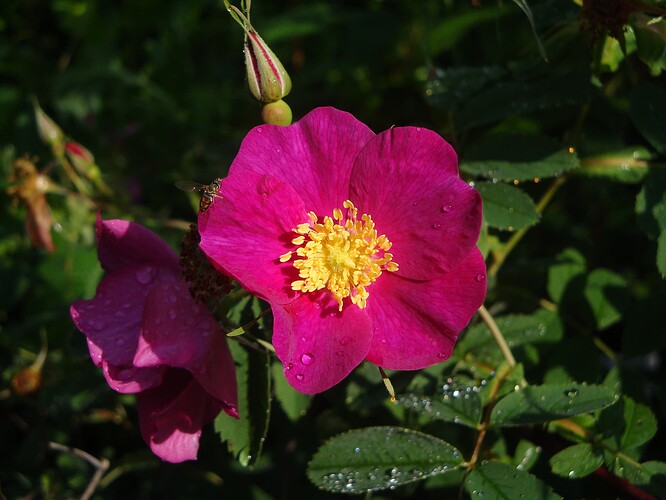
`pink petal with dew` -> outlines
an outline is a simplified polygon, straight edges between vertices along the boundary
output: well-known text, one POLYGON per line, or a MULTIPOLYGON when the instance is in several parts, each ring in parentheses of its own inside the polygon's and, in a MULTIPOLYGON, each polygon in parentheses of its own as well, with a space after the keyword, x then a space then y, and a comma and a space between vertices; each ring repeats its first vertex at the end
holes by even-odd
POLYGON ((151 263, 158 266, 166 267, 178 272, 179 267, 179 257, 158 235, 138 224, 124 220, 102 220, 98 213, 96 226, 98 245, 98 256, 104 271, 111 272, 132 265, 151 263))
POLYGON ((227 412, 236 416, 237 396, 236 389, 235 366, 226 342, 226 338, 208 309, 192 299, 184 283, 167 283, 156 285, 146 299, 142 327, 133 363, 139 367, 167 366, 187 369, 210 395, 225 403, 227 412))
POLYGON ((366 360, 388 369, 407 370, 420 369, 444 361, 450 357, 459 332, 467 325, 477 309, 482 305, 486 290, 486 266, 480 251, 475 248, 461 264, 449 273, 427 282, 416 282, 386 273, 373 284, 367 304, 367 310, 372 322, 373 335, 371 348, 366 360))
POLYGON ((157 386, 162 382, 166 367, 158 367, 144 368, 132 366, 112 365, 103 360, 102 368, 103 374, 109 385, 112 389, 120 393, 131 394, 141 392, 157 386))
POLYGON ((297 279, 297 273, 291 262, 281 263, 279 257, 296 247, 289 242, 297 235, 291 230, 298 225, 309 221, 301 199, 289 185, 273 177, 248 171, 240 175, 232 175, 222 180, 220 192, 224 199, 216 199, 211 208, 199 215, 200 247, 217 269, 239 281, 245 289, 269 301, 284 304, 294 299, 296 295, 291 289, 291 282, 297 279))
POLYGON ((342 312, 338 312, 338 304, 322 293, 319 297, 304 296, 285 306, 273 305, 274 324, 273 331, 273 342, 278 358, 283 362, 285 375, 289 383, 297 390, 306 394, 318 393, 328 389, 343 380, 367 355, 371 339, 370 322, 365 311, 347 303, 342 312))
POLYGON ((77 327, 88 339, 91 356, 96 366, 101 366, 102 359, 112 365, 131 366, 137 344, 144 308, 145 298, 156 282, 177 280, 173 273, 149 264, 143 264, 126 268, 109 274, 100 283, 93 299, 75 302, 70 309, 72 319, 77 327))
POLYGON ((454 149, 436 133, 426 129, 406 127, 391 129, 381 133, 366 146, 357 158, 351 178, 350 197, 361 213, 371 214, 379 234, 385 234, 393 245, 390 250, 399 266, 398 274, 403 277, 422 280, 452 269, 462 261, 476 244, 482 221, 481 197, 477 192, 458 177, 457 158, 454 149))
POLYGON ((140 393, 137 397, 137 407, 142 435, 154 453, 165 461, 175 463, 197 459, 202 426, 219 411, 220 404, 208 396, 204 390, 187 372, 179 370, 170 370, 162 385, 154 389, 140 393))
POLYGON ((321 216, 331 214, 334 208, 339 207, 348 196, 350 174, 355 157, 362 148, 375 135, 370 129, 350 114, 330 107, 321 107, 312 111, 291 126, 262 125, 249 132, 242 143, 239 152, 230 168, 230 174, 244 175, 246 171, 264 173, 279 178, 293 187, 303 200, 307 211, 313 211, 321 216))

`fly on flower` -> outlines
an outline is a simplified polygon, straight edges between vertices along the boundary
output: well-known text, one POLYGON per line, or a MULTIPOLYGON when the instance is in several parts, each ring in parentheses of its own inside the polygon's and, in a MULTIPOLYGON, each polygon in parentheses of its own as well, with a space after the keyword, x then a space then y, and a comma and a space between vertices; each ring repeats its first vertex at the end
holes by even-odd
POLYGON ((222 197, 218 194, 220 187, 220 179, 216 179, 208 185, 186 180, 177 181, 175 186, 183 191, 190 192, 197 191, 203 193, 199 204, 199 209, 200 213, 207 211, 216 197, 222 197))

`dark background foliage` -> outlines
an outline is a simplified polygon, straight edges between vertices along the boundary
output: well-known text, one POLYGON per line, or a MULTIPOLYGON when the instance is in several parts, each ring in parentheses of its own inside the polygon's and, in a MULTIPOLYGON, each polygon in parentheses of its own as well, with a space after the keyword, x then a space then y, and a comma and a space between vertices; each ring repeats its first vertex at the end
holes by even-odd
MULTIPOLYGON (((113 393, 90 361, 84 339, 68 318, 71 301, 93 296, 100 277, 92 229, 96 207, 107 218, 131 218, 155 230, 177 248, 185 226, 195 219, 196 200, 173 187, 176 180, 207 182, 224 175, 245 133, 259 122, 260 107, 250 99, 244 83, 242 32, 217 1, 6 0, 0 3, 0 145, 3 192, 9 188, 13 160, 28 154, 53 183, 47 197, 53 214, 55 253, 33 248, 24 233, 25 207, 3 194, 0 204, 0 491, 9 498, 70 498, 82 494, 95 469, 77 455, 48 448, 48 442, 71 446, 111 462, 94 495, 99 498, 197 498, 233 494, 243 498, 306 498, 329 495, 316 489, 306 476, 307 463, 326 439, 345 430, 380 425, 403 426, 428 432, 456 445, 469 460, 475 441, 474 431, 434 420, 391 406, 375 369, 363 366, 343 384, 311 399, 290 392, 273 366, 272 411, 262 455, 253 467, 242 466, 208 425, 203 433, 199 461, 175 466, 158 461, 140 438, 133 398, 113 393), (60 173, 48 147, 38 138, 32 106, 35 99, 66 133, 91 150, 113 195, 81 197, 60 173), (40 389, 17 389, 20 378, 42 377, 40 389), (28 371, 42 350, 47 357, 38 371, 28 371)), ((660 1, 620 22, 624 48, 605 33, 620 14, 582 18, 581 6, 565 0, 532 1, 528 17, 517 2, 430 0, 254 1, 251 21, 285 65, 295 85, 287 99, 297 119, 316 106, 330 105, 349 111, 377 132, 394 125, 420 125, 436 130, 456 147, 464 174, 484 195, 486 227, 480 244, 489 257, 488 309, 497 316, 555 310, 560 338, 548 344, 515 341, 514 353, 531 384, 617 381, 618 388, 663 422, 665 398, 663 356, 666 338, 662 312, 666 303, 666 210, 664 160, 666 155, 663 21, 649 28, 643 17, 664 12, 660 1), (527 175, 518 179, 516 164, 532 163, 527 175)), ((566 498, 639 495, 608 456, 601 471, 573 481, 552 472, 547 459, 582 438, 537 425, 493 430, 484 443, 484 457, 510 461, 522 439, 542 453, 531 471, 566 498)), ((465 375, 468 388, 490 379, 502 361, 498 352, 461 346, 453 360, 423 373, 391 374, 398 393, 440 394, 446 377, 465 375)), ((462 474, 437 476, 375 496, 439 498, 456 494, 462 474)), ((626 452, 634 461, 664 460, 664 435, 661 429, 650 442, 626 452)), ((249 312, 237 304, 229 319, 238 323, 249 312)), ((603 437, 607 415, 596 413, 594 423, 603 437)), ((643 489, 657 495, 663 474, 643 489)))

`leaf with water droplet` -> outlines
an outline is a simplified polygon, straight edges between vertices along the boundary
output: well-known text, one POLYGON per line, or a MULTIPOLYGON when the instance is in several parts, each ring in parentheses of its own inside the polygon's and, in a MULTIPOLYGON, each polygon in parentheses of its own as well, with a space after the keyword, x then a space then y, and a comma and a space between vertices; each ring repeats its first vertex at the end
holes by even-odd
POLYGON ((536 224, 539 220, 539 215, 531 198, 522 190, 512 185, 488 182, 478 182, 476 186, 483 199, 484 218, 488 226, 501 229, 510 228, 518 230, 536 224))
POLYGON ((492 424, 499 426, 516 426, 542 423, 558 419, 566 418, 604 408, 609 406, 617 401, 617 395, 607 387, 599 385, 569 384, 548 384, 539 386, 529 386, 509 394, 497 402, 492 411, 490 420, 492 424))
POLYGON ((519 470, 528 471, 534 466, 541 454, 542 448, 522 438, 516 447, 516 449, 512 461, 513 465, 519 470))
POLYGON ((319 448, 308 465, 307 473, 310 480, 321 489, 335 492, 350 493, 360 493, 372 490, 392 489, 400 485, 424 479, 430 476, 453 470, 464 462, 458 450, 444 441, 431 435, 396 427, 370 427, 340 434, 332 438, 319 448))
POLYGON ((606 437, 603 442, 611 448, 620 451, 626 452, 649 441, 657 433, 657 421, 655 415, 648 406, 636 402, 628 396, 623 396, 621 400, 614 406, 605 410, 599 417, 599 427, 606 437))
POLYGON ((312 400, 311 396, 303 394, 295 390, 287 381, 283 371, 283 365, 277 361, 272 364, 272 377, 275 394, 277 400, 289 419, 293 422, 298 421, 306 412, 312 400))
POLYGON ((270 365, 270 356, 266 353, 251 349, 246 349, 235 342, 230 342, 229 347, 237 365, 238 405, 239 419, 235 419, 222 412, 215 420, 215 430, 220 436, 221 440, 226 441, 229 450, 243 466, 251 466, 259 459, 268 428, 270 413, 270 394, 271 390, 270 365))
POLYGON ((467 477, 464 486, 472 498, 482 498, 486 500, 512 500, 520 498, 547 500, 561 499, 561 497, 555 494, 549 486, 527 472, 517 469, 511 465, 493 461, 489 461, 475 467, 467 477))
POLYGON ((549 462, 553 473, 571 479, 584 477, 590 474, 603 464, 604 456, 604 451, 588 443, 581 443, 569 447, 557 453, 550 458, 549 462))

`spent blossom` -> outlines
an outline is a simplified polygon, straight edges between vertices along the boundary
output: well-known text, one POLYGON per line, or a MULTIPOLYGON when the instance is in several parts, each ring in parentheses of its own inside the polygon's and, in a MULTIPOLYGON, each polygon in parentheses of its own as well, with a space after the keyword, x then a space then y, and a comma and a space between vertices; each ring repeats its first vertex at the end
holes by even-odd
POLYGON ((98 217, 97 224, 98 256, 106 275, 99 285, 94 298, 75 302, 70 309, 71 316, 78 329, 86 336, 91 357, 96 366, 100 367, 110 387, 121 393, 136 393, 141 433, 155 454, 164 460, 174 462, 196 459, 202 427, 222 411, 238 418, 235 367, 224 336, 211 313, 191 297, 187 284, 180 276, 178 255, 154 233, 138 224, 123 220, 102 220, 98 217))

